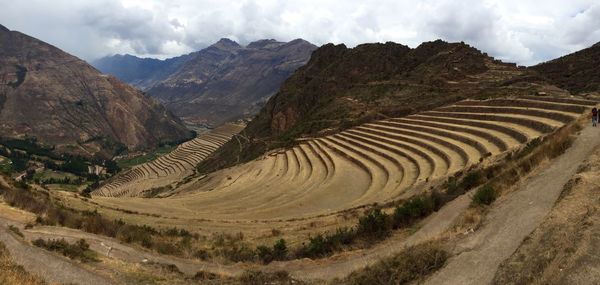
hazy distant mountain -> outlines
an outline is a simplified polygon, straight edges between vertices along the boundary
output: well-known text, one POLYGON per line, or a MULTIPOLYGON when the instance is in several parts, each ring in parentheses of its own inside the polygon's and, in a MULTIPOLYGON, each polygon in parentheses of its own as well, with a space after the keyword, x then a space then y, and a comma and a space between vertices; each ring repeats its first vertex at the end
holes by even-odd
POLYGON ((163 60, 148 58, 141 58, 127 54, 125 55, 115 55, 101 58, 92 62, 92 65, 104 73, 113 75, 122 80, 142 90, 144 90, 165 79, 175 72, 188 60, 193 56, 189 54, 163 60))
POLYGON ((311 54, 316 47, 308 42, 300 39, 285 43, 272 40, 263 40, 252 43, 245 47, 227 39, 223 39, 215 44, 198 52, 173 75, 148 90, 148 94, 157 98, 184 121, 217 125, 229 120, 253 115, 258 112, 266 100, 276 93, 281 85, 295 70, 308 62, 311 54))
POLYGON ((53 145, 60 151, 85 155, 100 154, 107 157, 122 144, 130 149, 142 149, 156 146, 161 142, 183 140, 191 134, 183 125, 180 120, 168 112, 159 103, 126 84, 113 77, 102 74, 85 62, 46 43, 21 33, 0 26, 0 136, 7 137, 33 136, 43 143, 53 145))
POLYGON ((300 39, 289 42, 280 42, 273 40, 262 40, 251 43, 245 47, 229 39, 222 39, 216 43, 200 51, 179 57, 165 60, 143 59, 127 55, 104 58, 94 63, 103 72, 113 74, 125 81, 146 90, 148 94, 159 99, 167 108, 187 122, 194 124, 218 125, 229 120, 251 116, 255 114, 269 97, 276 93, 282 83, 298 68, 307 63, 312 52, 316 47, 308 42, 300 39))

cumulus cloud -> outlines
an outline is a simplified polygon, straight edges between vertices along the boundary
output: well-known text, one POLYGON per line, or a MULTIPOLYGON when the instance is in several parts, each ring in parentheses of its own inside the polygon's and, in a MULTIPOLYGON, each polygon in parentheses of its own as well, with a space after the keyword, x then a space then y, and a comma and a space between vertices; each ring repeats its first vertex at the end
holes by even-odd
POLYGON ((20 1, 0 0, 0 23, 11 29, 21 31, 41 39, 88 60, 115 53, 129 53, 141 56, 165 58, 201 49, 226 36, 243 44, 263 38, 286 40, 303 38, 316 44, 343 43, 351 47, 361 43, 394 41, 414 47, 422 42, 440 38, 449 41, 464 41, 500 59, 528 65, 547 60, 591 45, 600 40, 600 4, 593 0, 552 0, 540 1, 518 0, 420 0, 416 1, 398 0, 311 0, 295 1, 273 0, 247 0, 235 1, 213 0, 88 0, 72 1, 64 0, 44 1, 40 0, 20 1))

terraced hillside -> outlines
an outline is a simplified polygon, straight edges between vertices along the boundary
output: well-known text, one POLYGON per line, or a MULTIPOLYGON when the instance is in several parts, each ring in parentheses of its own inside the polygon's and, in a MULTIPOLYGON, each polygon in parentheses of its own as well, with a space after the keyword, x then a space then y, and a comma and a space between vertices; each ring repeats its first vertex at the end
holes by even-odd
POLYGON ((230 139, 233 135, 241 130, 244 126, 233 124, 227 124, 210 132, 203 134, 196 138, 180 145, 173 151, 152 161, 136 166, 129 170, 115 177, 99 188, 91 194, 112 197, 131 196, 139 196, 150 195, 149 192, 162 187, 166 187, 181 180, 187 176, 192 174, 197 164, 220 146, 230 139))
MULTIPOLYGON (((319 217, 367 204, 384 202, 413 194, 445 179, 450 175, 479 163, 485 164, 497 155, 520 146, 534 139, 549 133, 578 117, 597 102, 571 98, 526 97, 506 98, 480 101, 464 100, 451 105, 404 117, 387 119, 364 124, 336 134, 315 138, 305 138, 297 146, 283 150, 277 150, 248 163, 209 174, 175 190, 175 195, 167 199, 99 199, 104 204, 158 214, 167 213, 174 217, 198 218, 215 221, 230 220, 246 221, 251 220, 287 221, 319 217)), ((125 195, 105 190, 95 193, 100 196, 121 196, 125 195)), ((129 196, 142 193, 128 191, 129 196)))

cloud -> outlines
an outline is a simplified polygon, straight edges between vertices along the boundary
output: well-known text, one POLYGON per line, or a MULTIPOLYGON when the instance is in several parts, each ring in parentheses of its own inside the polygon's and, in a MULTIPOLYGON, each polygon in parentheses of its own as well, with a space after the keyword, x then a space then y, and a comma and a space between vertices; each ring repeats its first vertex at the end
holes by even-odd
POLYGON ((130 53, 135 55, 164 58, 201 49, 226 36, 244 44, 263 38, 286 40, 303 38, 319 45, 331 42, 354 46, 360 43, 394 41, 414 47, 422 42, 439 38, 450 41, 464 41, 500 59, 528 65, 547 60, 591 45, 600 40, 600 5, 591 0, 553 0, 541 1, 519 0, 467 0, 463 1, 439 0, 400 1, 396 0, 306 0, 302 1, 252 0, 231 1, 217 0, 91 0, 69 1, 65 0, 45 1, 40 0, 20 1, 0 0, 0 22, 11 29, 18 30, 44 40, 80 57, 88 60, 115 53, 130 53))

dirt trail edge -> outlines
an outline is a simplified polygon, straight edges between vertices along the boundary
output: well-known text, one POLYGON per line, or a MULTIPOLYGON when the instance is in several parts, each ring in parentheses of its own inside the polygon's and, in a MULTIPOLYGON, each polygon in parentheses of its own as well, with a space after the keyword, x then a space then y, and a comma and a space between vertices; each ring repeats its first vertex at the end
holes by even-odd
POLYGON ((510 256, 522 242, 542 221, 552 208, 559 196, 564 186, 575 173, 578 167, 592 152, 596 146, 600 145, 599 133, 600 129, 591 127, 585 127, 572 145, 565 153, 540 169, 533 175, 525 180, 522 187, 499 200, 486 218, 485 223, 480 230, 459 242, 455 251, 459 253, 449 260, 447 265, 427 280, 425 284, 490 284, 501 262, 510 256))
POLYGON ((0 220, 0 241, 5 244, 10 253, 12 258, 17 264, 21 265, 29 272, 40 276, 46 281, 50 283, 92 285, 101 285, 116 284, 109 280, 86 270, 74 263, 44 250, 27 244, 8 232, 5 220, 0 220))

